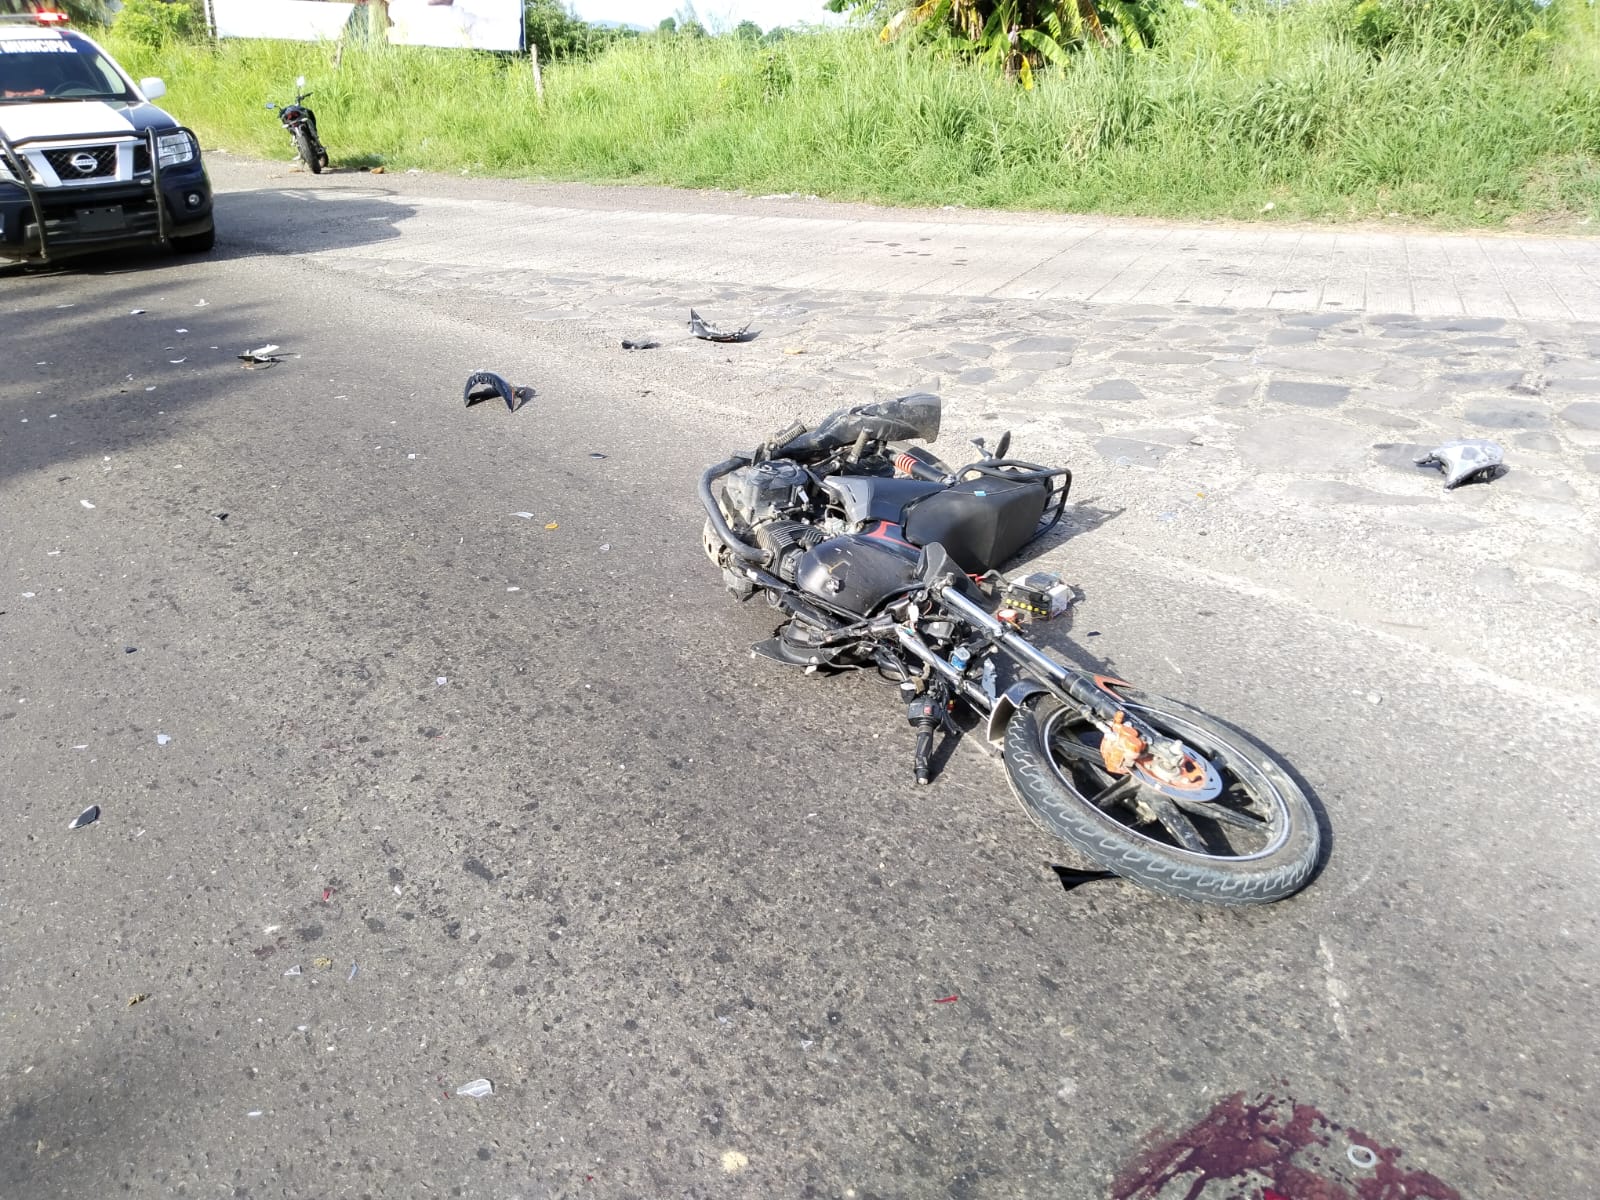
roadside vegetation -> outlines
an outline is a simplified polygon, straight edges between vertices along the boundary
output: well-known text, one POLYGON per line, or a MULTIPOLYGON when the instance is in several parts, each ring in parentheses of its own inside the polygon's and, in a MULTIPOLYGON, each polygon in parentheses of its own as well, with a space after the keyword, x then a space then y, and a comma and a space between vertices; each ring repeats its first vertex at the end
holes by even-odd
MULTIPOLYGON (((711 37, 693 20, 642 35, 584 25, 550 0, 540 0, 529 19, 544 65, 542 103, 526 57, 352 44, 336 47, 273 42, 205 42, 188 29, 153 32, 124 16, 106 37, 130 71, 166 77, 177 109, 213 147, 284 158, 290 147, 264 101, 290 98, 296 75, 307 75, 324 140, 341 164, 798 193, 919 205, 961 205, 1198 218, 1355 220, 1400 218, 1440 225, 1585 228, 1600 211, 1600 11, 1590 0, 1329 0, 1137 3, 1067 0, 1065 8, 1007 0, 982 8, 964 0, 864 11, 856 28, 761 37, 754 26, 711 37)), ((125 14, 179 6, 131 0, 125 14)))

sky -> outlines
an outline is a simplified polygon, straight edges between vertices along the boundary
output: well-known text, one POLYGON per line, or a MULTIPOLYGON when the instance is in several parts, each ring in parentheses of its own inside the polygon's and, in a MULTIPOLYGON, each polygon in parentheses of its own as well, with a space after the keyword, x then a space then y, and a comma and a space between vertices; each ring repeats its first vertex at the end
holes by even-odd
MULTIPOLYGON (((848 18, 824 10, 822 0, 694 0, 694 11, 702 23, 712 29, 730 29, 743 20, 750 20, 766 30, 775 26, 801 23, 839 25, 848 18)), ((684 7, 684 0, 575 0, 572 6, 584 20, 617 22, 655 28, 664 17, 680 15, 684 7)))

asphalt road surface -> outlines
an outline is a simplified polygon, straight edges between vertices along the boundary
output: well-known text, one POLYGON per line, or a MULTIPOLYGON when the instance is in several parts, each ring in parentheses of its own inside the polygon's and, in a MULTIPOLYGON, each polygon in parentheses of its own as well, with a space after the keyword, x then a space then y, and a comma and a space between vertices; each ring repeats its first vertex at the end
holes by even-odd
POLYGON ((618 331, 592 321, 529 321, 506 299, 463 287, 397 293, 294 252, 315 230, 293 193, 261 188, 221 200, 222 244, 208 261, 147 257, 0 277, 0 796, 0 1193, 7 1197, 868 1197, 1364 1200, 1597 1195, 1594 705, 1586 695, 1496 686, 1496 665, 1442 654, 1379 628, 1128 549, 1088 520, 1047 555, 1084 593, 1053 643, 1245 726, 1293 766, 1327 811, 1332 852, 1310 889, 1266 910, 1199 909, 1105 880, 1066 890, 1050 865, 1087 866, 1036 829, 1009 796, 999 764, 966 741, 930 791, 910 786, 911 735, 893 687, 863 678, 812 679, 750 661, 769 614, 729 599, 701 554, 694 484, 700 469, 793 415, 793 403, 729 383, 731 348, 692 343, 668 360, 617 350, 618 331), (461 405, 462 380, 482 365, 539 390, 524 410, 461 405), (270 340, 289 356, 272 370, 244 371, 233 355, 270 340), (99 822, 67 830, 90 803, 99 822), (482 1077, 493 1095, 455 1094, 482 1077))

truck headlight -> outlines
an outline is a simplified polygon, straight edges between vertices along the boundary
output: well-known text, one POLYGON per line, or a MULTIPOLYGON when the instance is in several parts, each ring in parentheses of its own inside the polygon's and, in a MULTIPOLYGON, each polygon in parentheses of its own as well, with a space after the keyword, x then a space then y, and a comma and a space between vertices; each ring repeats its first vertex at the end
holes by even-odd
POLYGON ((162 169, 193 161, 197 154, 197 147, 193 138, 186 132, 181 131, 162 135, 157 139, 159 164, 162 169))

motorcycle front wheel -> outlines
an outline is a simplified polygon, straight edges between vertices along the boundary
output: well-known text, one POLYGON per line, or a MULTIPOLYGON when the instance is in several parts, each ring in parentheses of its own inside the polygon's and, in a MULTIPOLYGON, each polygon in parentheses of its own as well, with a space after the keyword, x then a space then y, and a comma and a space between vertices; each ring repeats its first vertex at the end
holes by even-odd
POLYGON ((1300 787, 1257 743, 1199 711, 1166 698, 1120 685, 1114 689, 1130 715, 1165 738, 1174 738, 1215 767, 1222 789, 1211 799, 1186 798, 1182 788, 1163 787, 1139 773, 1111 774, 1100 753, 1101 732, 1075 709, 1048 695, 1037 696, 1022 705, 1006 728, 1003 757, 1008 776, 1019 801, 1041 826, 1114 873, 1160 893, 1192 901, 1222 905, 1262 904, 1288 897, 1306 884, 1317 865, 1322 835, 1312 805, 1300 787))
POLYGON ((320 174, 324 164, 310 131, 304 128, 296 129, 294 135, 298 155, 310 171, 315 174, 320 174))

